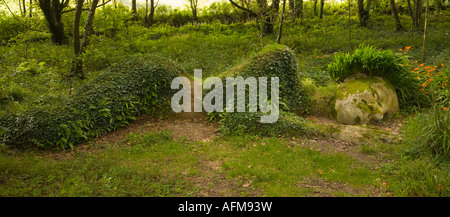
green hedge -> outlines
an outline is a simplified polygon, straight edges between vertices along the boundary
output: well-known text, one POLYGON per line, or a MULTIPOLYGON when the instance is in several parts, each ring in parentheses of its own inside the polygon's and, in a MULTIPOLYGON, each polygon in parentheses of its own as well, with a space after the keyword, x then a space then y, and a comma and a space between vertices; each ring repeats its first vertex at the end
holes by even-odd
POLYGON ((226 89, 225 78, 228 77, 235 77, 242 76, 243 78, 254 77, 258 80, 258 77, 267 77, 268 94, 270 95, 270 77, 279 77, 279 89, 280 103, 284 103, 290 111, 300 110, 303 109, 302 100, 303 102, 301 91, 300 75, 297 70, 298 65, 293 51, 284 45, 273 44, 265 47, 258 53, 250 59, 226 72, 222 73, 218 77, 224 81, 224 90, 226 89))
MULTIPOLYGON (((298 134, 306 133, 308 129, 306 121, 291 112, 300 110, 304 108, 301 90, 300 76, 297 70, 297 63, 295 55, 287 46, 274 44, 265 47, 257 54, 248 60, 230 70, 219 75, 223 82, 224 88, 224 95, 226 92, 226 77, 236 77, 240 76, 244 78, 250 77, 254 77, 258 80, 259 77, 267 77, 267 92, 270 97, 270 77, 279 77, 280 114, 278 120, 274 123, 260 123, 262 114, 260 111, 256 112, 248 112, 248 91, 246 94, 246 112, 226 112, 211 114, 220 117, 221 131, 225 134, 237 135, 250 134, 267 135, 298 134)), ((235 88, 235 109, 237 101, 236 86, 235 88)), ((227 99, 225 95, 222 99, 227 99)))
POLYGON ((126 125, 142 112, 151 113, 170 105, 170 98, 174 92, 170 87, 171 80, 180 75, 181 71, 174 63, 157 57, 145 55, 126 57, 127 60, 114 65, 91 81, 81 86, 71 95, 59 105, 49 105, 44 108, 38 108, 19 114, 0 117, 0 125, 8 129, 1 138, 3 143, 11 147, 27 147, 36 146, 46 148, 59 148, 64 149, 87 139, 99 136, 105 133, 126 125))

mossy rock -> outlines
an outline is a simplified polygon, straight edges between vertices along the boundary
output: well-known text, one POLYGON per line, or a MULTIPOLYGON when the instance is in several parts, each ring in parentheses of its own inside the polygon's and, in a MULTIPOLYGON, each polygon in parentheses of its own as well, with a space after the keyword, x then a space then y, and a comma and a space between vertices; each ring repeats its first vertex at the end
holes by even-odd
POLYGON ((394 114, 399 111, 399 105, 396 93, 392 85, 388 82, 378 77, 368 77, 362 74, 358 74, 350 77, 342 84, 337 89, 335 95, 334 103, 332 103, 332 115, 339 123, 346 124, 367 124, 373 121, 380 121, 394 114))

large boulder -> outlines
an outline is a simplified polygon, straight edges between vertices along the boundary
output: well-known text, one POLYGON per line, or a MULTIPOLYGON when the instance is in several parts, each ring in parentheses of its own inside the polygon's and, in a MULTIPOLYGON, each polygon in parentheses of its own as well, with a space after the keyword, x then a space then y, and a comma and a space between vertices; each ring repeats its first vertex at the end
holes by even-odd
POLYGON ((339 123, 355 125, 356 124, 367 124, 371 121, 380 121, 394 114, 399 111, 399 105, 396 93, 392 85, 381 78, 377 77, 368 77, 363 74, 357 74, 350 77, 343 82, 337 89, 334 102, 332 105, 332 109, 333 115, 339 123))

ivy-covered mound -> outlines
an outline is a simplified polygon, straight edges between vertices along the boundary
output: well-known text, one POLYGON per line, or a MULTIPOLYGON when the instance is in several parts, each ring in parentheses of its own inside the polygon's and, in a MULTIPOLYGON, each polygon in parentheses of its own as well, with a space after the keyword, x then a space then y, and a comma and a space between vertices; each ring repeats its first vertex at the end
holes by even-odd
POLYGON ((142 112, 151 113, 166 106, 170 105, 170 98, 174 92, 170 87, 170 82, 182 72, 174 63, 164 59, 148 55, 131 57, 124 61, 116 64, 91 81, 81 86, 71 95, 59 105, 49 105, 44 108, 38 108, 19 114, 0 117, 0 125, 8 130, 2 137, 0 141, 10 147, 27 147, 36 146, 46 148, 66 148, 92 137, 96 137, 105 133, 126 125, 142 112))
MULTIPOLYGON (((260 123, 261 117, 269 115, 260 112, 258 102, 258 112, 249 112, 248 87, 246 85, 246 108, 245 112, 236 112, 237 95, 235 86, 235 112, 223 112, 219 114, 220 118, 221 130, 226 134, 240 135, 245 134, 273 135, 288 134, 302 134, 307 132, 307 124, 305 120, 290 112, 301 110, 303 107, 303 97, 301 93, 301 86, 299 73, 297 71, 297 63, 296 58, 292 51, 286 46, 282 45, 269 45, 250 59, 228 71, 219 75, 223 82, 223 89, 226 90, 226 77, 255 77, 257 81, 259 77, 267 77, 267 94, 271 100, 270 92, 271 88, 270 81, 271 77, 279 77, 279 93, 280 99, 279 112, 280 112, 278 120, 274 123, 260 123)), ((223 98, 226 99, 225 92, 223 98)), ((259 101, 259 94, 257 98, 259 101)))

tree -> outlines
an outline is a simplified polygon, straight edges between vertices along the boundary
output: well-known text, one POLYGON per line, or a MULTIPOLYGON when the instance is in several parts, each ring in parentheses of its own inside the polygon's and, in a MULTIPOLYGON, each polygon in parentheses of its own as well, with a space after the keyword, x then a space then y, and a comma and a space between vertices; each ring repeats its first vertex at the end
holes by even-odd
POLYGON ((39 6, 43 12, 45 18, 47 22, 51 35, 51 39, 53 43, 59 45, 67 43, 67 38, 64 33, 64 26, 61 20, 61 16, 63 13, 63 9, 67 7, 69 3, 69 0, 38 0, 39 6))
POLYGON ((296 15, 295 1, 297 0, 289 0, 288 7, 289 5, 289 13, 292 19, 295 19, 296 15))
POLYGON ((324 2, 324 0, 320 0, 320 9, 319 18, 322 19, 323 17, 324 2))
POLYGON ((199 0, 187 0, 190 4, 191 11, 193 16, 193 19, 195 20, 199 19, 197 17, 198 1, 199 0))
POLYGON ((424 26, 424 37, 423 41, 422 56, 422 61, 425 61, 426 47, 426 40, 427 26, 428 16, 429 0, 426 0, 426 6, 424 26))
POLYGON ((303 17, 303 0, 295 0, 295 16, 301 18, 303 17))
MULTIPOLYGON (((258 7, 257 11, 253 11, 247 7, 242 6, 238 4, 232 0, 228 0, 231 4, 239 9, 249 13, 250 16, 259 18, 258 19, 259 25, 259 31, 263 34, 268 34, 273 33, 273 25, 272 23, 267 21, 268 16, 270 21, 270 15, 269 17, 271 10, 272 7, 274 7, 278 8, 275 10, 278 10, 279 0, 277 1, 272 2, 272 6, 270 7, 268 7, 267 0, 257 0, 257 7, 258 7)), ((262 38, 262 34, 260 37, 262 38)))
POLYGON ((314 16, 317 16, 317 0, 314 0, 314 4, 313 9, 314 16))
POLYGON ((276 14, 278 14, 279 10, 279 6, 280 0, 272 0, 272 3, 269 10, 269 14, 265 20, 264 31, 265 34, 272 34, 274 30, 274 23, 276 19, 276 14))
POLYGON ((88 37, 94 32, 93 27, 93 22, 95 14, 96 9, 98 5, 99 0, 92 0, 91 6, 88 12, 88 15, 84 27, 84 32, 82 38, 80 38, 79 29, 83 3, 84 3, 84 0, 77 0, 76 5, 74 22, 73 29, 73 43, 75 58, 73 62, 72 71, 72 76, 76 76, 81 79, 85 79, 85 75, 83 71, 82 64, 81 54, 83 53, 86 46, 88 42, 88 37))
POLYGON ((411 12, 411 16, 413 20, 413 25, 417 28, 419 28, 420 27, 422 22, 423 22, 422 13, 423 15, 423 1, 421 0, 413 0, 414 4, 414 10, 412 14, 411 12))
POLYGON ((155 0, 150 0, 150 13, 148 13, 148 0, 146 0, 146 13, 145 20, 147 25, 150 26, 153 24, 154 20, 154 16, 155 10, 159 2, 159 0, 158 0, 155 5, 155 0))
POLYGON ((357 1, 358 9, 358 14, 360 22, 360 26, 363 27, 367 27, 367 23, 369 19, 369 12, 371 4, 371 0, 367 0, 367 4, 365 8, 364 4, 364 0, 359 0, 357 1))
POLYGON ((280 44, 282 35, 282 28, 284 17, 285 10, 286 0, 283 0, 282 12, 281 13, 280 19, 279 30, 277 39, 277 43, 280 44))
POLYGON ((32 8, 33 4, 33 0, 29 0, 29 16, 31 19, 32 15, 32 10, 33 6, 32 8))
POLYGON ((395 3, 395 0, 390 0, 391 11, 394 18, 394 19, 396 26, 396 31, 400 31, 403 28, 399 19, 395 3))
POLYGON ((132 0, 131 3, 131 8, 133 15, 136 15, 137 13, 137 5, 136 0, 132 0))

